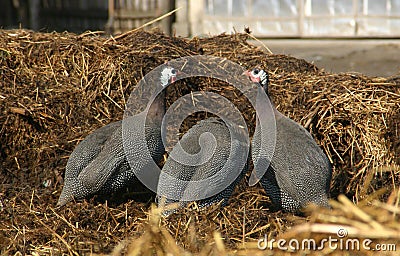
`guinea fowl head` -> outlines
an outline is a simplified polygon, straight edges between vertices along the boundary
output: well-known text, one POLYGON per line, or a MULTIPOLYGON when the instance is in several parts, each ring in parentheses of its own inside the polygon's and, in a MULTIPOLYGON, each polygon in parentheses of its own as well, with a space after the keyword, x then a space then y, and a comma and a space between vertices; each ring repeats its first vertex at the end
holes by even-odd
POLYGON ((176 80, 178 73, 179 72, 172 67, 167 66, 162 70, 160 80, 163 87, 165 87, 171 83, 174 83, 176 80))
POLYGON ((269 75, 265 70, 257 68, 255 68, 250 71, 249 70, 244 73, 247 76, 251 79, 251 81, 258 83, 259 85, 263 87, 268 96, 269 75))

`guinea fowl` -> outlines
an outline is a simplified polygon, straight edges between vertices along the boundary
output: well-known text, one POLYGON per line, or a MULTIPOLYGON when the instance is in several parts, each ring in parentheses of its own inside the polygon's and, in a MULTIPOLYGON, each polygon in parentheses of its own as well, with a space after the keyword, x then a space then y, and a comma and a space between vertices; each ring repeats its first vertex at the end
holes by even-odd
MULTIPOLYGON (((136 182, 139 182, 132 169, 141 168, 139 163, 131 167, 126 157, 123 145, 123 134, 122 121, 118 121, 107 125, 96 130, 77 145, 67 162, 64 186, 57 205, 61 206, 75 199, 83 199, 95 194, 109 194, 136 182)), ((161 136, 161 128, 162 118, 165 112, 165 91, 162 91, 156 98, 149 109, 146 120, 151 120, 145 124, 145 137, 151 156, 155 162, 159 162, 164 152, 161 136)), ((177 72, 172 67, 165 67, 161 73, 160 80, 163 87, 175 81, 177 72)), ((134 125, 140 125, 142 120, 136 119, 129 121, 134 125)), ((133 141, 137 140, 134 138, 129 138, 133 141)))
MULTIPOLYGON (((329 207, 328 198, 329 189, 332 173, 332 167, 327 157, 306 129, 299 124, 282 114, 273 106, 276 123, 276 145, 274 153, 269 166, 265 174, 261 177, 260 182, 266 193, 270 197, 273 204, 286 211, 293 212, 298 212, 309 203, 313 203, 322 206, 329 207)), ((253 82, 257 82, 265 91, 269 98, 268 90, 269 78, 267 72, 256 68, 251 71, 247 71, 246 74, 253 82)), ((257 167, 261 145, 261 131, 258 118, 257 124, 252 143, 252 156, 253 162, 257 167)), ((263 168, 262 164, 256 168, 263 168)))
MULTIPOLYGON (((212 151, 210 144, 210 140, 201 138, 201 134, 212 133, 216 141, 215 151, 207 161, 199 165, 187 165, 177 161, 171 157, 177 149, 176 145, 172 150, 170 155, 163 167, 159 181, 157 201, 160 205, 162 196, 172 193, 178 197, 174 199, 168 198, 163 202, 167 205, 179 201, 181 207, 185 206, 189 200, 182 199, 186 195, 192 196, 199 193, 189 189, 185 184, 185 181, 194 182, 208 178, 216 174, 222 174, 219 178, 211 180, 207 187, 202 187, 201 190, 206 190, 210 188, 213 182, 221 184, 227 181, 226 175, 235 175, 236 179, 222 187, 221 192, 197 201, 199 207, 202 208, 221 201, 221 206, 225 206, 239 181, 243 178, 248 168, 247 162, 239 173, 234 174, 230 172, 236 168, 244 161, 237 155, 242 153, 245 147, 245 143, 239 140, 234 140, 231 144, 231 136, 235 136, 235 130, 232 135, 227 125, 219 118, 212 117, 201 121, 189 129, 182 137, 179 142, 183 150, 189 154, 198 154, 195 159, 199 162, 203 161, 207 152, 212 151), (170 175, 176 179, 172 181, 167 179, 165 175, 170 175), (222 168, 228 172, 223 174, 222 168), (180 183, 176 181, 183 180, 184 182, 180 183), (229 156, 232 160, 228 161, 229 156)), ((165 211, 163 215, 167 215, 172 212, 165 211)), ((247 152, 244 158, 247 159, 247 152)))

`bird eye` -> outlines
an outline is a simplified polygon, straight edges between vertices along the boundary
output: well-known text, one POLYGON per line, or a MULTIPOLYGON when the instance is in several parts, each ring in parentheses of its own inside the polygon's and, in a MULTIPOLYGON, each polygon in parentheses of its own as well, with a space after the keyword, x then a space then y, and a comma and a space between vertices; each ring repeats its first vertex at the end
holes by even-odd
POLYGON ((254 69, 252 73, 254 74, 252 75, 258 75, 260 71, 260 70, 256 68, 257 69, 254 69))
POLYGON ((175 74, 177 73, 175 69, 172 69, 171 72, 173 75, 177 75, 175 74))

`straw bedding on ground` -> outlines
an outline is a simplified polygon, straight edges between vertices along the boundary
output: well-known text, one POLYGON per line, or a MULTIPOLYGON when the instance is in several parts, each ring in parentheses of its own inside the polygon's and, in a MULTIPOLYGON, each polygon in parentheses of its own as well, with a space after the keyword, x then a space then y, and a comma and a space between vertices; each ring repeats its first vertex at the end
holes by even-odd
MULTIPOLYGON (((0 30, 0 217, 0 241, 2 254, 69 254, 104 253, 140 255, 145 254, 205 254, 260 254, 268 252, 257 249, 257 241, 266 234, 271 238, 315 238, 317 242, 329 235, 335 236, 339 225, 349 231, 347 238, 370 238, 375 242, 397 243, 400 239, 399 201, 400 169, 400 77, 383 78, 369 77, 358 74, 334 74, 328 73, 305 61, 288 56, 268 54, 248 43, 246 34, 222 35, 213 37, 186 39, 166 36, 156 31, 136 31, 115 38, 105 37, 90 32, 79 35, 67 33, 40 33, 22 30, 0 30), (175 58, 198 54, 224 57, 248 68, 260 66, 270 71, 271 95, 278 109, 307 128, 332 161, 334 168, 332 186, 333 210, 320 209, 312 211, 305 217, 270 210, 270 202, 258 185, 250 188, 242 181, 227 207, 221 210, 216 206, 200 212, 194 204, 165 219, 159 216, 159 210, 152 207, 152 196, 143 189, 107 200, 100 198, 70 204, 60 209, 54 208, 63 185, 63 175, 68 157, 78 142, 92 131, 110 122, 122 119, 124 105, 134 87, 144 75, 157 66, 175 58)), ((241 110, 250 130, 254 131, 255 113, 244 97, 233 88, 221 81, 207 78, 191 78, 178 82, 168 89, 168 104, 189 92, 194 85, 200 90, 215 91, 228 98, 241 110)), ((193 116, 184 123, 183 132, 205 114, 201 113, 193 116)), ((338 253, 325 248, 318 253, 338 253)))

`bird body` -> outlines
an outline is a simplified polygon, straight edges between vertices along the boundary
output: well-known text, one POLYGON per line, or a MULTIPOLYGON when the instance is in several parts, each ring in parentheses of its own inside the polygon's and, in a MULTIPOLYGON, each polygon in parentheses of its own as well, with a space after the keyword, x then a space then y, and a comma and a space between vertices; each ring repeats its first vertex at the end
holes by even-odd
POLYGON ((79 174, 96 158, 110 139, 116 129, 122 125, 121 121, 111 123, 96 130, 93 133, 88 135, 85 139, 80 142, 71 154, 68 160, 64 180, 64 186, 57 205, 63 205, 70 201, 74 198, 79 199, 85 198, 90 193, 86 187, 78 178, 79 174))
MULTIPOLYGON (((298 212, 309 203, 313 203, 322 206, 329 207, 328 198, 330 182, 332 174, 332 167, 327 157, 306 129, 299 124, 282 114, 274 107, 274 112, 276 124, 276 142, 274 154, 264 175, 261 177, 260 182, 273 204, 286 211, 293 212, 298 212)), ((246 74, 255 82, 264 88, 268 96, 268 76, 265 71, 256 69, 246 74)), ((252 154, 253 162, 257 162, 261 146, 261 131, 258 120, 252 143, 252 154)))
MULTIPOLYGON (((95 194, 108 194, 119 190, 125 187, 129 184, 134 184, 139 181, 134 173, 144 167, 140 161, 128 161, 123 142, 125 134, 123 134, 123 121, 118 121, 107 125, 96 130, 77 145, 68 160, 65 173, 64 186, 59 199, 57 205, 61 206, 75 199, 83 199, 95 194)), ((155 99, 149 109, 147 117, 142 115, 132 116, 124 123, 133 127, 127 130, 139 130, 139 126, 145 124, 145 132, 144 136, 151 156, 155 162, 159 162, 164 152, 161 136, 161 126, 163 114, 165 113, 165 93, 163 90, 155 99)), ((142 151, 135 142, 142 138, 134 137, 142 134, 129 133, 127 138, 130 143, 130 157, 133 154, 140 159, 142 151)), ((160 78, 161 84, 164 88, 169 83, 175 81, 176 73, 173 68, 167 67, 162 71, 160 78)))
POLYGON ((198 154, 195 159, 201 164, 196 166, 183 164, 171 158, 177 148, 174 147, 162 170, 159 181, 158 192, 158 201, 160 202, 161 195, 172 193, 178 198, 174 200, 169 198, 166 199, 166 204, 179 201, 182 207, 189 201, 185 197, 187 196, 192 197, 197 196, 201 193, 205 194, 207 190, 213 187, 221 188, 217 194, 197 201, 199 207, 202 208, 222 201, 222 206, 226 205, 237 184, 243 177, 248 167, 247 162, 238 173, 230 173, 229 171, 221 174, 221 170, 233 170, 240 165, 240 157, 234 159, 233 161, 229 160, 230 154, 237 155, 244 145, 242 142, 234 140, 231 146, 231 135, 229 129, 225 123, 219 118, 208 118, 191 127, 188 132, 184 134, 179 142, 183 150, 191 155, 198 154), (216 177, 209 181, 208 186, 199 188, 190 189, 185 181, 196 182, 210 177, 216 177), (205 155, 212 150, 211 140, 203 139, 202 135, 207 133, 212 133, 215 139, 216 145, 215 150, 210 158, 206 162, 205 155), (236 175, 234 180, 229 184, 225 184, 228 175, 236 175), (165 175, 170 175, 176 179, 172 181, 167 179, 165 175), (196 191, 198 189, 202 190, 200 192, 196 191), (217 178, 219 174, 223 175, 217 178))

